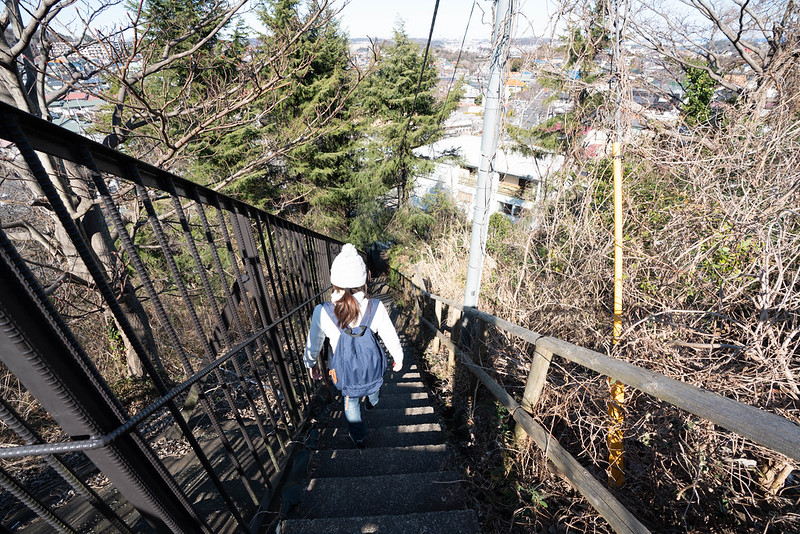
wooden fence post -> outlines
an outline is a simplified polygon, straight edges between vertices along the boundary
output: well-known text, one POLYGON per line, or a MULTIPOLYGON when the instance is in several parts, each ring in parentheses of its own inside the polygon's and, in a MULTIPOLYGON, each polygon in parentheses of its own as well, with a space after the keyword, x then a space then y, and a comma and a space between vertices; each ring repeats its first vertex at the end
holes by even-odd
MULTIPOLYGON (((435 319, 435 324, 438 330, 442 331, 442 305, 441 301, 435 299, 434 303, 435 319)), ((441 346, 441 343, 438 336, 434 336, 432 343, 432 349, 435 354, 438 354, 441 346)))
MULTIPOLYGON (((537 404, 544 386, 552 357, 552 352, 546 349, 534 347, 531 366, 520 406, 529 414, 535 405, 537 404)), ((515 442, 520 445, 527 437, 527 433, 521 425, 517 424, 515 428, 515 442)))
POLYGON ((488 337, 488 325, 484 320, 476 319, 477 323, 475 329, 475 333, 473 343, 473 352, 472 357, 479 365, 483 365, 483 357, 486 352, 486 344, 488 337))
MULTIPOLYGON (((461 342, 461 318, 464 313, 460 310, 453 308, 453 323, 450 329, 450 338, 453 342, 453 344, 457 349, 461 342)), ((453 365, 455 366, 455 361, 456 356, 454 351, 450 351, 450 356, 453 361, 453 365)))
POLYGON ((427 291, 426 285, 424 279, 418 266, 415 268, 415 273, 413 281, 413 296, 415 304, 415 307, 418 318, 422 318, 423 314, 423 308, 420 302, 422 295, 421 291, 427 291))
MULTIPOLYGON (((460 340, 460 334, 462 313, 459 309, 452 308, 453 316, 453 321, 450 329, 452 342, 454 347, 458 347, 460 340)), ((455 355, 455 348, 449 348, 448 363, 448 367, 451 372, 454 371, 456 362, 455 355)))
MULTIPOLYGON (((479 366, 484 366, 483 356, 485 355, 486 340, 488 329, 488 324, 476 316, 471 315, 467 324, 471 327, 466 333, 472 344, 471 357, 474 363, 479 366)), ((469 395, 475 401, 473 395, 476 391, 479 384, 481 383, 478 376, 472 373, 468 375, 469 395)))

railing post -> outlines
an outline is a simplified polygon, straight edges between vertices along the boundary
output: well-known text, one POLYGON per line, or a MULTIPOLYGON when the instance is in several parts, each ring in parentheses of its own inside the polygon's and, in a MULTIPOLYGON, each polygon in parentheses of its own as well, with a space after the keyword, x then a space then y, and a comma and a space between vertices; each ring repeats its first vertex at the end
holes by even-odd
MULTIPOLYGON (((435 324, 437 329, 441 331, 442 325, 442 304, 440 300, 435 300, 434 302, 435 324)), ((432 349, 434 353, 438 354, 441 344, 438 336, 434 336, 432 344, 432 349)))
MULTIPOLYGON (((414 300, 415 309, 418 319, 422 320, 423 314, 423 308, 420 304, 421 291, 427 291, 425 282, 418 268, 417 269, 413 281, 413 290, 412 297, 414 300)), ((420 329, 422 325, 420 320, 420 329)))
MULTIPOLYGON (((419 267, 416 267, 415 273, 413 281, 415 285, 415 290, 414 292, 416 297, 420 296, 419 289, 423 290, 423 291, 427 290, 424 278, 423 278, 421 273, 419 267)), ((421 315, 422 309, 419 305, 419 301, 417 299, 418 311, 421 315)))
MULTIPOLYGON (((482 357, 485 352, 485 344, 488 327, 487 323, 478 316, 472 313, 467 313, 467 310, 475 308, 466 308, 462 312, 458 330, 460 346, 456 347, 462 351, 470 358, 475 365, 482 366, 484 361, 482 357)), ((467 377, 468 395, 471 399, 480 383, 477 375, 473 373, 469 373, 467 377)))
MULTIPOLYGON (((531 413, 533 408, 538 402, 544 386, 552 357, 552 352, 548 350, 533 345, 532 361, 522 400, 520 405, 526 412, 531 413)), ((518 444, 522 443, 527 437, 527 433, 521 425, 517 424, 515 428, 515 442, 518 444)))
MULTIPOLYGON (((453 343, 453 347, 458 347, 461 328, 461 319, 462 313, 460 310, 453 308, 452 311, 453 315, 453 319, 450 325, 451 339, 453 343)), ((449 352, 448 357, 448 369, 453 373, 455 369, 456 359, 455 348, 448 347, 449 352)))
MULTIPOLYGON (((272 308, 272 303, 268 293, 256 245, 250 229, 250 220, 242 213, 232 211, 229 216, 239 247, 240 257, 244 265, 245 271, 252 280, 256 291, 256 304, 263 326, 269 325, 276 316, 272 308)), ((301 418, 298 403, 297 394, 291 379, 289 364, 284 353, 281 341, 275 328, 269 330, 266 337, 268 349, 271 354, 279 384, 283 390, 283 394, 290 416, 294 423, 298 424, 301 418)))
POLYGON ((478 364, 482 365, 483 361, 483 357, 486 353, 486 344, 488 337, 488 324, 484 321, 478 318, 474 318, 476 322, 475 327, 475 334, 473 342, 473 346, 472 357, 478 364))

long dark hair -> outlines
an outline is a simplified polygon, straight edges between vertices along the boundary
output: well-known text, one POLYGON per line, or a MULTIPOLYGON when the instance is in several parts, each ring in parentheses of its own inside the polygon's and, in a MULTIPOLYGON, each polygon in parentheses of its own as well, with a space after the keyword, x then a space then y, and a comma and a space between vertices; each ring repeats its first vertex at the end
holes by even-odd
POLYGON ((366 283, 364 286, 350 289, 333 286, 333 291, 344 291, 344 295, 339 300, 335 302, 334 311, 338 321, 338 326, 343 329, 349 327, 358 317, 360 313, 360 307, 358 302, 352 294, 363 290, 366 296, 366 283))

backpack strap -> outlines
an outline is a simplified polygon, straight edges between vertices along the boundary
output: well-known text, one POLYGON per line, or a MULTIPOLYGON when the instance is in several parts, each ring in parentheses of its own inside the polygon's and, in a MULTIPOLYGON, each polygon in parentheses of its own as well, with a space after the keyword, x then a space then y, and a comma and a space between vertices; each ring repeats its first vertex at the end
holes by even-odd
POLYGON ((368 304, 361 322, 361 325, 364 326, 369 327, 377 310, 377 299, 368 299, 368 304))
POLYGON ((337 328, 341 331, 338 324, 338 320, 335 315, 334 308, 334 304, 331 302, 326 302, 322 304, 323 309, 327 312, 333 323, 337 328))

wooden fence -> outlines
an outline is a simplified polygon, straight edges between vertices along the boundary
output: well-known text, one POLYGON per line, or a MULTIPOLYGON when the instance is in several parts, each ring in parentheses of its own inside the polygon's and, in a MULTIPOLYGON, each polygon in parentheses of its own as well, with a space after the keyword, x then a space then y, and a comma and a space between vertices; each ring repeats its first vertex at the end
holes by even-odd
POLYGON ((545 336, 474 308, 466 308, 454 301, 426 291, 419 280, 400 274, 403 289, 412 293, 420 324, 430 329, 435 335, 433 348, 437 351, 441 342, 449 352, 448 364, 452 370, 458 361, 465 365, 508 410, 517 423, 517 430, 526 432, 557 469, 618 533, 644 533, 650 531, 626 509, 603 483, 599 481, 553 438, 530 414, 537 403, 545 384, 551 358, 557 356, 614 379, 688 412, 708 420, 751 441, 800 462, 800 425, 782 417, 670 378, 660 374, 556 338, 545 336), (478 339, 484 336, 488 324, 533 345, 535 349, 523 397, 519 403, 479 366, 475 364, 471 356, 441 330, 443 305, 472 318, 477 324, 478 339), (434 302, 434 322, 423 316, 421 299, 434 302))

